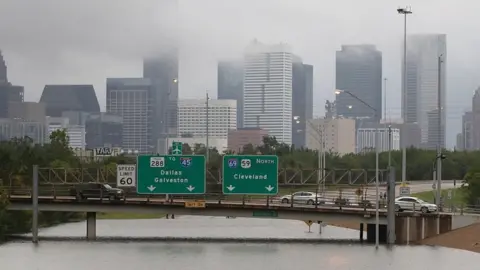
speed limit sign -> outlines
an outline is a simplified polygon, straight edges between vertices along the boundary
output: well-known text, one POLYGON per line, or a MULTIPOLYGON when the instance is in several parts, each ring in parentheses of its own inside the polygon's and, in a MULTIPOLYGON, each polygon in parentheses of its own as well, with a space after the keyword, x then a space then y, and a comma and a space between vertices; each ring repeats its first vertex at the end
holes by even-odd
POLYGON ((135 187, 136 185, 136 165, 126 164, 118 164, 117 167, 117 187, 135 187))

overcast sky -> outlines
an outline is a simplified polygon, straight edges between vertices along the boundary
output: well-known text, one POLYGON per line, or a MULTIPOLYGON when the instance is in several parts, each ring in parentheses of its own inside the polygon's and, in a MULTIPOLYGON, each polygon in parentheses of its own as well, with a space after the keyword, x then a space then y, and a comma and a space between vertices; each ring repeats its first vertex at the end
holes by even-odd
POLYGON ((469 0, 412 0, 408 2, 393 0, 342 0, 330 1, 308 0, 179 0, 179 17, 177 22, 173 15, 171 0, 0 0, 0 46, 8 66, 8 76, 12 83, 25 86, 27 101, 38 101, 45 84, 94 84, 101 107, 105 109, 105 77, 138 77, 142 75, 142 56, 161 50, 179 35, 181 47, 180 66, 180 98, 196 98, 203 97, 207 89, 212 96, 216 96, 216 64, 218 59, 229 58, 240 58, 247 43, 255 38, 265 43, 288 42, 305 63, 314 64, 314 114, 323 114, 325 99, 334 99, 335 77, 335 51, 340 49, 341 44, 375 44, 383 53, 383 74, 388 79, 387 92, 387 110, 394 119, 400 116, 401 58, 403 31, 403 18, 395 12, 399 6, 411 5, 414 14, 408 17, 408 33, 447 33, 447 114, 448 145, 453 146, 456 134, 461 129, 460 118, 464 111, 471 107, 471 95, 480 83, 480 25, 477 12, 480 8, 480 2, 469 0))

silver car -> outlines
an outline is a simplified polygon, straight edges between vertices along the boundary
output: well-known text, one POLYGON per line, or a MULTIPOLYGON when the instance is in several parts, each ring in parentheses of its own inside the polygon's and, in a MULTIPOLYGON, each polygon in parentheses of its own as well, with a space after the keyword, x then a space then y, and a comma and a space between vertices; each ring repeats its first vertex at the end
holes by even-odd
POLYGON ((415 197, 403 196, 395 199, 395 211, 397 212, 401 212, 405 210, 416 211, 420 211, 423 213, 436 212, 438 207, 434 204, 429 203, 415 197))
POLYGON ((293 203, 302 203, 312 205, 316 203, 319 204, 325 204, 325 199, 319 194, 314 193, 316 192, 298 191, 300 192, 296 192, 291 195, 285 195, 280 198, 281 203, 291 203, 293 197, 293 203))

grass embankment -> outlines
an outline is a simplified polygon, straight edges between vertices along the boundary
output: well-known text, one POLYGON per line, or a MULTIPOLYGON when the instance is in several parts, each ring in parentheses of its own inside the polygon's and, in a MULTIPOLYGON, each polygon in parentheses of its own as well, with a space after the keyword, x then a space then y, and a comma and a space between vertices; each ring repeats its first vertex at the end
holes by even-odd
MULTIPOLYGON (((441 190, 441 196, 446 199, 445 200, 446 203, 451 204, 458 206, 465 204, 466 199, 465 197, 464 190, 460 188, 456 188, 458 189, 447 189, 441 190), (451 195, 451 199, 449 199, 449 192, 451 195)), ((425 201, 432 203, 435 201, 436 191, 437 190, 433 191, 429 191, 417 193, 412 194, 412 196, 417 197, 425 201)))
POLYGON ((119 220, 136 219, 156 219, 163 218, 167 215, 165 214, 149 214, 129 213, 99 213, 97 216, 98 219, 109 219, 111 220, 115 219, 119 220))

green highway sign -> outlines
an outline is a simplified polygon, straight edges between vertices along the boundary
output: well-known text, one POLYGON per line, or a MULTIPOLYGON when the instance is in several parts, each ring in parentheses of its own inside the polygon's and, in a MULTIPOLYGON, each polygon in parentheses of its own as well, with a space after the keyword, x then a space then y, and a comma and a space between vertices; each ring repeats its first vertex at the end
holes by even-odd
POLYGON ((182 149, 183 145, 182 142, 175 142, 175 140, 172 144, 172 154, 175 155, 182 155, 183 151, 182 149))
POLYGON ((225 155, 223 158, 223 194, 265 195, 276 195, 278 192, 278 157, 273 155, 225 155))
POLYGON ((204 194, 206 190, 206 168, 205 157, 202 155, 143 155, 137 157, 137 194, 204 194))

